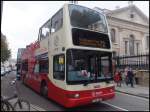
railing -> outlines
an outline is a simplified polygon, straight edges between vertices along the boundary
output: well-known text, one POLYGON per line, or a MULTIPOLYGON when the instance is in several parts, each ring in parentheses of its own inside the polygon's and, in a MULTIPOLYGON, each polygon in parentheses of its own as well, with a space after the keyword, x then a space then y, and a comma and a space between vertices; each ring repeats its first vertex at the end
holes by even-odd
POLYGON ((130 67, 135 70, 135 69, 144 70, 149 70, 149 53, 145 54, 141 54, 132 56, 119 56, 113 57, 113 59, 115 62, 115 68, 123 69, 128 66, 129 67, 130 67))

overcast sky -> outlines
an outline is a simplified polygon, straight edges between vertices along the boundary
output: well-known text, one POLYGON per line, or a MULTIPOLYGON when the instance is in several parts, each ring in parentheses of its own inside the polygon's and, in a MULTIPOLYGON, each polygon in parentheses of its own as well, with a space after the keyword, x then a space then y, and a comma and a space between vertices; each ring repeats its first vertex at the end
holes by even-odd
MULTIPOLYGON (((62 7, 64 3, 68 3, 68 1, 4 1, 3 7, 2 26, 1 30, 4 35, 6 35, 8 43, 9 43, 9 48, 11 48, 12 54, 12 58, 16 58, 17 54, 17 49, 20 48, 24 48, 24 47, 32 42, 36 41, 38 37, 38 31, 40 26, 44 23, 56 12, 62 7)), ((113 10, 117 8, 115 7, 118 6, 121 8, 127 6, 128 6, 128 1, 79 1, 78 4, 81 5, 91 8, 97 7, 102 8, 113 10)), ((149 16, 149 1, 134 1, 133 4, 135 4, 148 18, 149 16)))

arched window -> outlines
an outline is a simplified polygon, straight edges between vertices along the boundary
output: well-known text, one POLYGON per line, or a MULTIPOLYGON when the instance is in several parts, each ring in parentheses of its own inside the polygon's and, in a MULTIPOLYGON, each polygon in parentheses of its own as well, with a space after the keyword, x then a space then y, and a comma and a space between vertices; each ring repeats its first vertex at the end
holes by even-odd
POLYGON ((129 42, 130 55, 134 55, 135 54, 134 51, 134 39, 135 41, 134 35, 131 34, 129 38, 130 41, 129 42))
POLYGON ((113 42, 117 41, 115 40, 115 36, 116 34, 115 29, 111 29, 111 38, 112 42, 113 42))

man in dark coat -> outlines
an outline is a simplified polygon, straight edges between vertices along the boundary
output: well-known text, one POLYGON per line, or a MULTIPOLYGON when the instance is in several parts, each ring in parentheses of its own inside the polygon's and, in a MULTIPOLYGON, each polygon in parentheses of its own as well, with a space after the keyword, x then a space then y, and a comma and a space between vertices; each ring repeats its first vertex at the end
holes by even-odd
POLYGON ((130 68, 128 72, 128 75, 129 81, 131 85, 131 87, 135 87, 133 85, 133 79, 134 75, 132 69, 130 68))

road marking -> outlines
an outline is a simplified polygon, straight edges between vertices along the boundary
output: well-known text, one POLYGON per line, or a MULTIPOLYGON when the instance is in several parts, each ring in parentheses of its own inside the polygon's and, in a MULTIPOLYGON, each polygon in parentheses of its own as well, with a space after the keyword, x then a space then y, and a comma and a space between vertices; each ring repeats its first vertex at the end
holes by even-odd
POLYGON ((106 102, 101 102, 105 104, 113 107, 124 111, 129 111, 129 110, 116 106, 106 102))
POLYGON ((146 98, 141 97, 132 95, 125 93, 119 92, 117 92, 115 93, 124 94, 128 96, 136 97, 136 98, 144 100, 149 101, 149 97, 148 99, 146 98))
POLYGON ((31 104, 30 104, 32 108, 33 108, 38 111, 47 111, 45 110, 42 108, 41 108, 38 106, 31 104))

